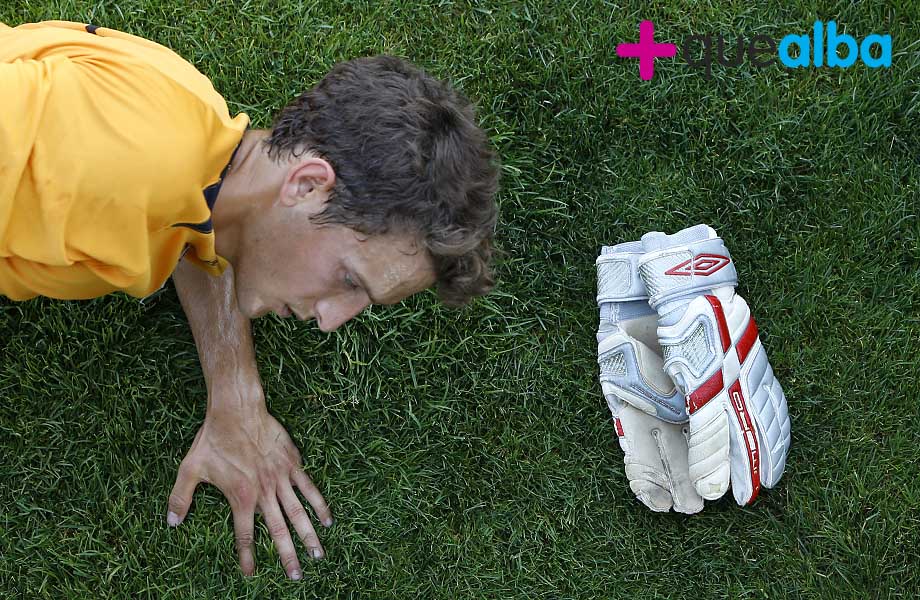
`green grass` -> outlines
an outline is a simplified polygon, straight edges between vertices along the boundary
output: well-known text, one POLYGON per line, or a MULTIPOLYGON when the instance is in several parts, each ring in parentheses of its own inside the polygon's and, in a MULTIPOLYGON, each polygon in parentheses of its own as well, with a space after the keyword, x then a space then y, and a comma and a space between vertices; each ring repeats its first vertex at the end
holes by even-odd
POLYGON ((474 99, 503 161, 500 286, 494 294, 461 311, 444 310, 429 293, 392 308, 375 308, 334 335, 268 317, 255 324, 257 351, 270 409, 289 430, 336 517, 336 526, 321 533, 328 560, 305 564, 304 582, 287 582, 263 524, 258 527, 257 576, 245 580, 237 569, 229 507, 215 488, 200 487, 188 521, 175 531, 165 526, 166 497, 204 413, 205 391, 190 333, 172 287, 144 304, 119 296, 81 303, 0 301, 0 597, 236 598, 299 597, 448 598, 910 598, 920 591, 920 426, 918 420, 920 345, 920 12, 914 3, 792 2, 754 9, 749 2, 686 2, 650 10, 645 2, 303 2, 8 0, 0 8, 0 20, 9 24, 55 18, 92 22, 151 38, 176 50, 211 78, 234 112, 247 111, 260 128, 295 94, 316 82, 335 61, 380 52, 399 54, 454 82, 474 99), (651 514, 632 497, 596 374, 593 260, 601 244, 631 240, 652 229, 669 231, 704 221, 721 231, 740 269, 740 290, 752 305, 773 365, 788 395, 794 439, 785 477, 748 509, 726 498, 693 517, 651 514), (657 61, 654 82, 640 82, 636 62, 616 58, 616 43, 637 40, 640 19, 653 19, 659 40, 676 42, 689 33, 764 33, 776 38, 808 30, 816 18, 833 19, 860 38, 873 32, 893 34, 895 55, 892 69, 716 69, 710 82, 678 60, 657 61))

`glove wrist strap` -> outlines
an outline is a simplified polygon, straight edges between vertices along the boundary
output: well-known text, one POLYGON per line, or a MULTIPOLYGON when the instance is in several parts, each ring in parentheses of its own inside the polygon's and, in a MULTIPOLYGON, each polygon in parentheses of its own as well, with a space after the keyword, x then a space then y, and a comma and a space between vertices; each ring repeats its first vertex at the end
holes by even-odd
POLYGON ((691 297, 721 287, 735 287, 737 283, 737 273, 730 255, 721 238, 715 237, 715 232, 711 228, 705 227, 714 236, 670 246, 661 238, 672 238, 686 233, 688 229, 668 237, 659 233, 648 234, 642 238, 646 248, 659 248, 650 251, 641 258, 638 265, 639 271, 648 291, 650 305, 656 308, 663 303, 684 297, 691 297))
POLYGON ((643 247, 641 241, 635 241, 602 248, 600 256, 596 259, 597 278, 598 284, 597 303, 603 307, 605 303, 619 302, 648 301, 646 286, 639 275, 639 260, 643 254, 643 247))

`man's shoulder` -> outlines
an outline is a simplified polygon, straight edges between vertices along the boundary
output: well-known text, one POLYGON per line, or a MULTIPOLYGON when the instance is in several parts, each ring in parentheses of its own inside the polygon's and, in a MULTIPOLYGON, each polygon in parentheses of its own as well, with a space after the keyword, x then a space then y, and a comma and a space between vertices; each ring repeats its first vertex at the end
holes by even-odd
POLYGON ((188 61, 171 49, 148 39, 110 28, 67 21, 46 21, 38 23, 30 23, 0 30, 3 42, 0 46, 0 63, 11 63, 17 60, 67 60, 78 66, 81 72, 98 81, 121 85, 119 90, 126 100, 137 100, 131 96, 136 93, 150 97, 160 96, 174 104, 179 97, 189 104, 200 104, 222 117, 230 118, 225 100, 215 89, 210 79, 188 61))

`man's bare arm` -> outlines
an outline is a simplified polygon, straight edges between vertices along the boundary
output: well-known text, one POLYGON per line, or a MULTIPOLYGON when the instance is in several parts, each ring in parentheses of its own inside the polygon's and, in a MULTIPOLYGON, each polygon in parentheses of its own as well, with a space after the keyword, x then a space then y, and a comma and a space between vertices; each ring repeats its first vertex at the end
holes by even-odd
MULTIPOLYGON (((234 289, 233 271, 230 266, 220 278, 209 275, 183 259, 173 273, 173 278, 181 304, 186 315, 197 346, 202 369, 209 392, 213 389, 214 383, 246 386, 255 383, 261 388, 257 368, 249 319, 242 315, 237 305, 234 289)), ((209 397, 209 410, 212 401, 209 397)))
POLYGON ((320 492, 301 468, 301 456, 285 430, 268 412, 256 364, 250 322, 239 310, 236 301, 232 268, 228 268, 221 277, 212 277, 183 259, 173 275, 179 297, 193 333, 208 391, 206 418, 179 470, 178 477, 169 499, 168 524, 176 526, 186 517, 197 483, 204 481, 217 486, 227 498, 231 506, 241 568, 247 576, 254 571, 253 544, 254 514, 257 509, 262 513, 288 576, 294 579, 301 578, 301 568, 284 516, 289 519, 313 558, 321 558, 324 553, 311 521, 293 487, 299 488, 325 526, 332 525, 332 516, 320 492))

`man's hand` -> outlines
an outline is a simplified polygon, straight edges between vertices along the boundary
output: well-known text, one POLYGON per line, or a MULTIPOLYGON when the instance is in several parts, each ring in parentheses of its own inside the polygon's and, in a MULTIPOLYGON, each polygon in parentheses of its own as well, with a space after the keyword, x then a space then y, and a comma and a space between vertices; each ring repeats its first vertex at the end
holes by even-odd
POLYGON ((176 526, 186 517, 196 486, 202 481, 217 486, 228 500, 233 513, 235 534, 241 569, 247 575, 252 575, 255 567, 252 548, 254 536, 254 513, 258 509, 263 515, 288 577, 296 580, 302 577, 301 568, 285 517, 291 522, 313 559, 324 557, 324 551, 308 514, 294 490, 295 485, 311 505, 319 520, 327 527, 332 524, 332 515, 319 490, 302 470, 300 453, 281 424, 262 408, 244 411, 210 410, 188 453, 180 466, 177 479, 169 498, 168 524, 176 526))
POLYGON ((182 260, 173 275, 179 297, 193 333, 208 391, 208 404, 205 420, 180 468, 169 502, 168 524, 177 525, 185 517, 197 484, 202 481, 216 485, 228 499, 232 509, 241 569, 247 575, 253 574, 254 566, 252 550, 254 513, 257 509, 262 512, 289 578, 300 579, 301 570, 281 507, 314 558, 325 555, 311 522, 293 488, 297 487, 307 499, 323 525, 330 526, 333 519, 321 494, 302 470, 300 454, 283 427, 268 413, 256 363, 249 319, 242 315, 237 304, 232 267, 219 277, 210 276, 182 260))

